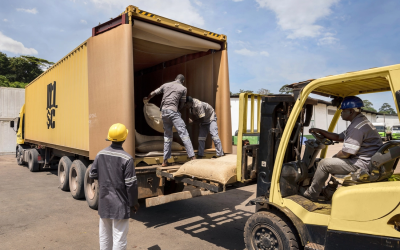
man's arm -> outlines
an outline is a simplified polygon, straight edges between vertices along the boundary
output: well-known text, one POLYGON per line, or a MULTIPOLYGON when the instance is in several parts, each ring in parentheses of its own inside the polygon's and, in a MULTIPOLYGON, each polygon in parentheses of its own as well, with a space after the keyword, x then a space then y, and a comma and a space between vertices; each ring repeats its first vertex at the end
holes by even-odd
POLYGON ((127 163, 126 166, 124 173, 125 183, 125 185, 130 207, 135 207, 138 203, 138 195, 137 178, 135 173, 134 164, 134 159, 131 158, 127 163))
POLYGON ((143 98, 144 101, 147 102, 156 95, 163 93, 163 86, 165 85, 163 85, 161 86, 155 90, 150 93, 147 97, 143 98))
POLYGON ((316 133, 318 136, 318 134, 333 141, 337 141, 342 142, 344 141, 344 138, 341 138, 339 134, 329 132, 321 129, 313 128, 308 131, 311 133, 316 133))
POLYGON ((343 152, 341 149, 337 154, 332 157, 335 158, 346 159, 350 157, 352 155, 349 153, 343 152))
POLYGON ((89 173, 89 178, 98 180, 98 155, 97 155, 93 163, 92 164, 91 169, 89 173))

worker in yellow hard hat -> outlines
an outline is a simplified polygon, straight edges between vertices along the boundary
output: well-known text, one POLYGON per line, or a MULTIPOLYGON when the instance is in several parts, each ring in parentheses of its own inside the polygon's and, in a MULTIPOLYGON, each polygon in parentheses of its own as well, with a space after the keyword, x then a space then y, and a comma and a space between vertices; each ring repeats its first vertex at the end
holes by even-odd
POLYGON ((127 236, 129 228, 129 223, 128 221, 131 216, 131 211, 135 213, 139 209, 138 200, 138 196, 137 179, 134 166, 134 160, 132 156, 123 150, 122 145, 126 139, 128 134, 128 129, 122 123, 116 123, 111 126, 106 140, 113 142, 110 146, 100 151, 97 155, 92 165, 89 176, 90 178, 98 180, 99 192, 99 198, 98 213, 100 217, 99 227, 100 249, 125 249, 127 244, 127 236))

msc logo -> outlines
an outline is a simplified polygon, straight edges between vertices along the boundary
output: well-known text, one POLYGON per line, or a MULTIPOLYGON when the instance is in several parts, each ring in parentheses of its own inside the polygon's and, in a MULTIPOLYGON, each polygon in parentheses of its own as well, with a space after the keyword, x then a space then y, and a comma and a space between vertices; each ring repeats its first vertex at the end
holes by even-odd
POLYGON ((54 110, 58 108, 58 105, 56 105, 56 82, 55 80, 53 84, 51 83, 47 85, 47 127, 49 130, 50 126, 53 130, 55 127, 55 121, 53 121, 53 117, 54 118, 56 114, 56 110, 54 110))

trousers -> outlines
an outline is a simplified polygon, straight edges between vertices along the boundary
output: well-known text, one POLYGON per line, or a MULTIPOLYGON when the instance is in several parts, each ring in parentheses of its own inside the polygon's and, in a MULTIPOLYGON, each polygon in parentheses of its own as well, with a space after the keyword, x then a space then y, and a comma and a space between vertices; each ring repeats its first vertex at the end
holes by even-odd
POLYGON ((350 164, 347 159, 333 158, 328 158, 326 159, 322 159, 319 163, 311 185, 306 192, 313 198, 317 198, 320 194, 330 174, 348 175, 351 172, 355 172, 358 168, 357 166, 350 164))
POLYGON ((164 129, 164 160, 171 158, 171 147, 173 139, 173 132, 172 128, 175 127, 182 141, 187 152, 189 158, 195 156, 192 143, 189 136, 186 126, 179 112, 176 112, 172 110, 162 110, 162 117, 164 129))
POLYGON ((205 143, 208 133, 210 133, 215 146, 217 156, 222 156, 224 155, 222 147, 221 141, 218 134, 217 117, 215 116, 214 120, 213 120, 209 123, 201 123, 200 125, 198 141, 199 145, 198 150, 198 156, 202 157, 204 154, 205 147, 205 143))
POLYGON ((100 250, 123 250, 127 249, 127 236, 129 228, 129 219, 120 219, 122 220, 104 218, 100 218, 99 227, 100 250))

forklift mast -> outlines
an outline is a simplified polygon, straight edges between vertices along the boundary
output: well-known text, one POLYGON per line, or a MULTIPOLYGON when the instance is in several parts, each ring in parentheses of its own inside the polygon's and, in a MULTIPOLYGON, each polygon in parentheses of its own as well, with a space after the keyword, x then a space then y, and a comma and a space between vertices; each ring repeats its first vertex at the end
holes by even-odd
MULTIPOLYGON (((257 197, 262 197, 269 198, 269 192, 271 185, 271 180, 274 168, 274 163, 281 139, 284 130, 297 96, 295 91, 294 95, 271 95, 262 97, 260 127, 261 127, 257 163, 258 168, 257 171, 258 175, 257 180, 257 197)), ((298 118, 290 138, 289 144, 286 150, 284 161, 284 163, 292 161, 300 160, 301 148, 303 142, 302 140, 304 132, 304 127, 310 126, 313 110, 313 106, 318 104, 318 100, 310 98, 308 98, 298 118)))

